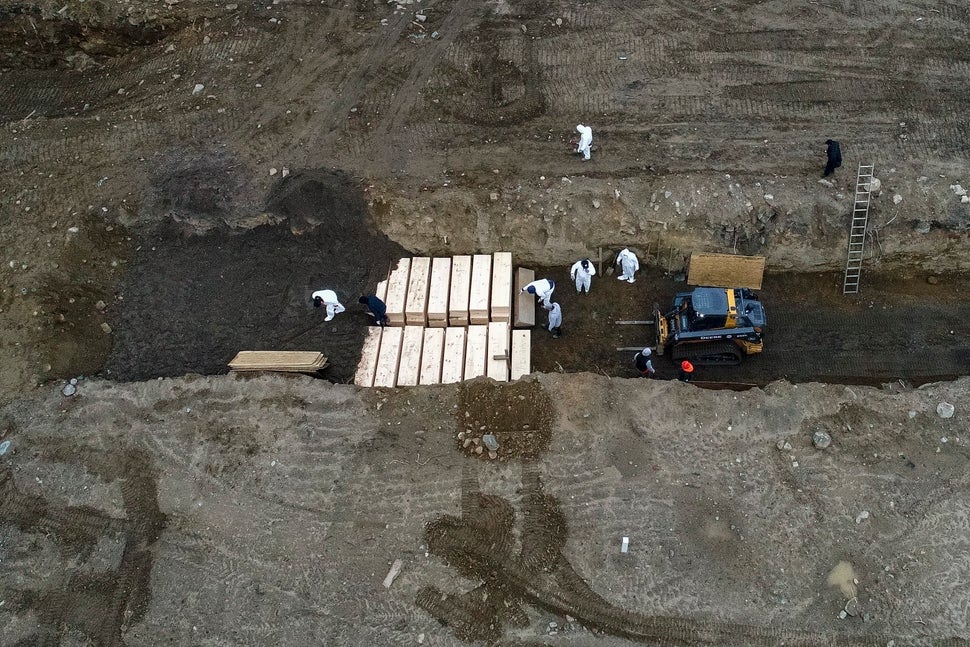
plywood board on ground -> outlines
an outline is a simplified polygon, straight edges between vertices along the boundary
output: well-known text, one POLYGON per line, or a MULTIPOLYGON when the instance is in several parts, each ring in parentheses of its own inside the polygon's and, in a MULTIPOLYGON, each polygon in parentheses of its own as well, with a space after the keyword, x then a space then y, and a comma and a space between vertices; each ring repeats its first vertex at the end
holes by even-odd
POLYGON ((405 322, 405 309, 410 269, 411 259, 405 258, 400 260, 397 266, 391 273, 388 279, 386 304, 387 308, 387 314, 390 324, 396 326, 403 326, 405 322))
POLYGON ((509 324, 505 322, 489 322, 488 329, 487 372, 487 376, 497 381, 504 382, 509 380, 510 349, 509 324))
POLYGON ((515 295, 515 312, 514 325, 518 328, 535 326, 536 317, 536 297, 532 294, 520 291, 524 287, 535 280, 535 274, 533 270, 521 267, 516 270, 515 295))
POLYGON ((435 327, 446 327, 448 323, 448 308, 450 295, 451 273, 451 258, 439 257, 433 259, 432 263, 427 312, 428 325, 435 327))
POLYGON ((374 382, 374 387, 395 387, 397 375, 404 329, 400 327, 384 327, 382 334, 378 362, 374 382))
POLYGON ((445 328, 425 328, 419 383, 422 385, 439 384, 441 380, 442 366, 445 338, 445 328))
POLYGON ((462 327, 450 327, 445 329, 445 344, 442 361, 441 383, 446 384, 461 382, 464 374, 466 329, 462 327))
POLYGON ((761 289, 766 257, 705 253, 692 253, 689 262, 687 284, 696 286, 761 289))
POLYGON ((492 269, 490 315, 491 321, 510 322, 512 313, 512 301, 513 279, 512 256, 511 252, 497 252, 493 254, 492 269))
POLYGON ((372 387, 374 383, 379 355, 381 335, 382 328, 374 326, 369 328, 362 346, 361 357, 355 375, 355 385, 363 387, 372 387))
POLYGON ((403 336, 397 378, 396 382, 397 386, 415 386, 419 383, 424 333, 425 328, 418 326, 405 326, 403 336))
POLYGON ((241 351, 229 362, 229 368, 234 371, 314 372, 325 367, 327 363, 327 358, 317 351, 241 351))
POLYGON ((486 375, 487 365, 486 361, 488 330, 487 325, 472 325, 467 328, 465 350, 465 358, 463 379, 467 380, 486 375))
POLYGON ((468 312, 472 270, 472 257, 467 255, 460 255, 452 258, 451 286, 449 292, 449 326, 467 326, 469 322, 468 312))
POLYGON ((513 381, 531 373, 531 330, 513 330, 511 334, 511 354, 510 377, 513 381))
POLYGON ((427 322, 426 316, 431 267, 431 259, 427 257, 411 258, 411 267, 405 309, 405 319, 407 325, 425 326, 427 322))
POLYGON ((489 309, 492 260, 491 255, 483 254, 473 255, 471 283, 468 310, 470 324, 485 324, 489 322, 490 313, 489 309))

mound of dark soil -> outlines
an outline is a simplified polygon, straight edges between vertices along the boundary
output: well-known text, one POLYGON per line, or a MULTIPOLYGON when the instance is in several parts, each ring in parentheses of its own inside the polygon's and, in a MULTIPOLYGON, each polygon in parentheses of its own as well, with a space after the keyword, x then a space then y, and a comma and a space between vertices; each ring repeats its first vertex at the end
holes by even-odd
POLYGON ((235 234, 217 230, 201 236, 186 236, 176 223, 167 222, 142 237, 122 286, 122 295, 110 316, 116 339, 106 366, 106 376, 120 380, 138 380, 191 373, 211 374, 226 373, 229 360, 240 350, 319 350, 331 360, 323 375, 334 381, 352 380, 369 321, 356 297, 374 290, 377 282, 385 278, 389 267, 407 252, 374 229, 358 186, 343 175, 324 172, 299 174, 284 179, 270 196, 269 207, 282 217, 306 223, 312 215, 314 228, 295 236, 287 226, 266 226, 235 234), (321 288, 334 289, 348 310, 325 323, 325 311, 311 306, 310 293, 321 288))

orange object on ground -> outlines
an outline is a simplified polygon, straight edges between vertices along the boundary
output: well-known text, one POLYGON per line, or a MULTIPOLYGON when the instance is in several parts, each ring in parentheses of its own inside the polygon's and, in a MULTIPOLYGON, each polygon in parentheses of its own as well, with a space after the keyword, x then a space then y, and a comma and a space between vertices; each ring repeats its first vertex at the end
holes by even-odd
POLYGON ((684 360, 681 365, 681 370, 682 370, 687 373, 692 373, 694 369, 693 365, 688 361, 684 360))

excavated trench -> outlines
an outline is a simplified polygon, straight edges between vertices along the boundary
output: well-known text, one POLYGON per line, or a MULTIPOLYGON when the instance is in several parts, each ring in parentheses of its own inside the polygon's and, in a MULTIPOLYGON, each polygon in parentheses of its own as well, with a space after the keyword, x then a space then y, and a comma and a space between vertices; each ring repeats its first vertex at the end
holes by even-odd
MULTIPOLYGON (((337 382, 352 381, 368 320, 356 301, 358 294, 370 292, 398 257, 407 253, 354 217, 344 223, 339 237, 337 221, 294 236, 288 226, 266 226, 238 235, 219 230, 188 238, 175 227, 158 228, 141 240, 109 320, 117 335, 105 372, 113 379, 138 380, 189 373, 216 374, 226 372, 226 363, 239 349, 318 349, 332 359, 324 377, 337 382), (309 293, 324 287, 335 289, 348 309, 329 324, 310 306, 309 293), (157 318, 159 303, 164 304, 166 318, 157 318)), ((839 274, 767 274, 760 295, 768 321, 763 354, 746 358, 739 367, 699 367, 694 380, 715 385, 764 385, 775 380, 879 385, 900 380, 914 385, 964 375, 970 358, 970 304, 963 275, 865 275, 860 295, 843 296, 839 274)), ((606 266, 594 279, 591 293, 579 295, 569 280, 567 267, 537 268, 537 277, 550 277, 558 283, 554 297, 564 312, 563 337, 554 340, 542 326, 546 314, 539 308, 538 325, 533 332, 533 368, 541 372, 593 372, 615 377, 637 377, 632 361, 636 348, 653 344, 654 330, 649 324, 621 325, 617 321, 650 319, 653 303, 667 306, 687 286, 654 267, 645 267, 634 284, 618 281, 606 266)), ((304 183, 305 193, 289 194, 290 204, 318 204, 337 184, 304 183)), ((660 379, 676 379, 676 369, 668 357, 657 357, 655 363, 660 379)), ((329 199, 340 210, 354 210, 364 205, 329 199)))

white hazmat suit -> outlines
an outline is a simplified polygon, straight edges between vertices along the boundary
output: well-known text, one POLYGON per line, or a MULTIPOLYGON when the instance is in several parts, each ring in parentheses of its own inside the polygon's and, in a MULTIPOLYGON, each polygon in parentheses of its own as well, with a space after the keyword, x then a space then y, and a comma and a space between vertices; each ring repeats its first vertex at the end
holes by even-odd
POLYGON ((587 259, 583 259, 573 264, 570 271, 571 278, 575 281, 577 292, 584 291, 589 294, 591 283, 591 277, 596 274, 595 266, 587 259))
POLYGON ((577 132, 580 133, 580 140, 576 152, 581 154, 582 152, 584 161, 590 160, 592 137, 592 129, 588 126, 579 123, 576 127, 577 132))
POLYGON ((637 256, 625 247, 617 256, 616 263, 621 266, 622 273, 617 280, 626 280, 630 283, 635 283, 634 273, 639 270, 639 262, 637 256))
POLYGON ((532 282, 522 288, 521 292, 527 292, 531 294, 535 294, 544 307, 549 305, 551 296, 555 288, 555 283, 550 279, 541 279, 532 282))
POLYGON ((345 311, 345 307, 340 303, 335 292, 328 289, 313 292, 312 297, 315 307, 326 306, 327 315, 324 321, 331 321, 334 317, 334 315, 345 311))

